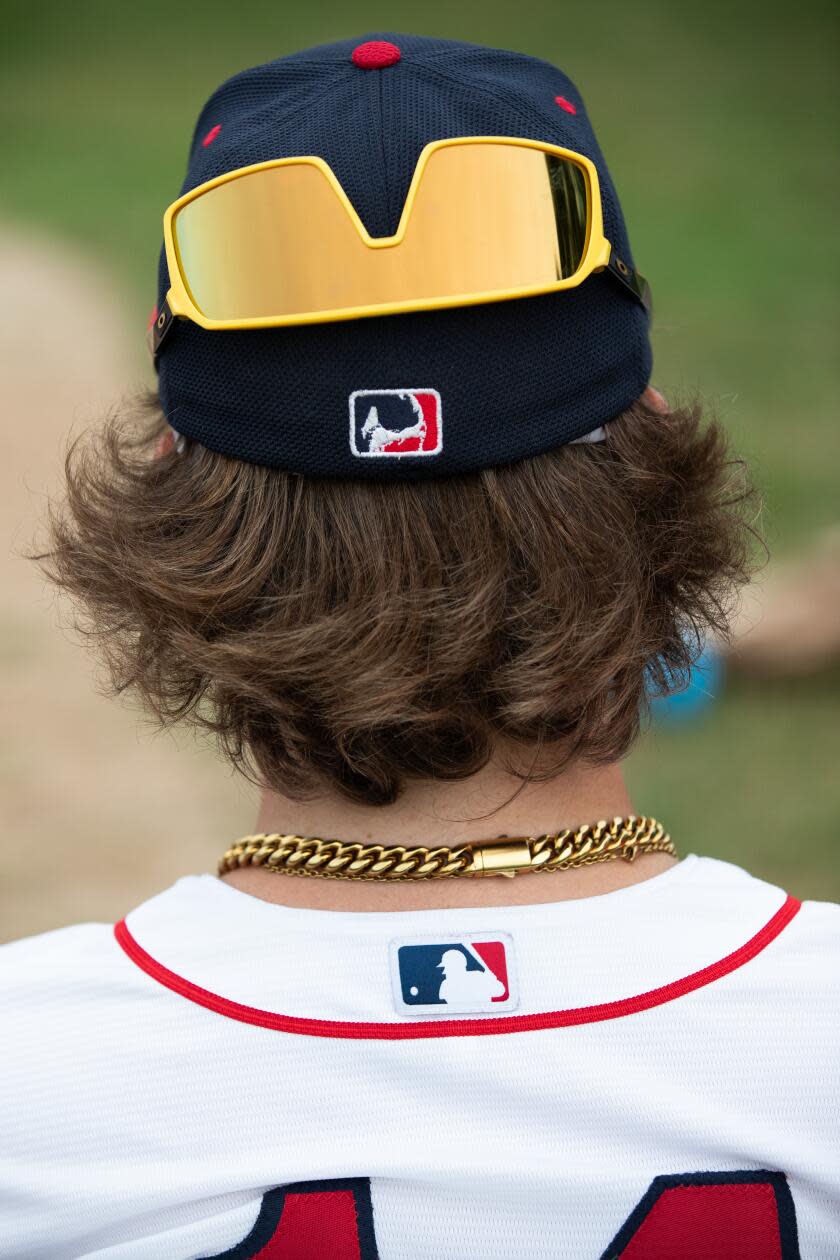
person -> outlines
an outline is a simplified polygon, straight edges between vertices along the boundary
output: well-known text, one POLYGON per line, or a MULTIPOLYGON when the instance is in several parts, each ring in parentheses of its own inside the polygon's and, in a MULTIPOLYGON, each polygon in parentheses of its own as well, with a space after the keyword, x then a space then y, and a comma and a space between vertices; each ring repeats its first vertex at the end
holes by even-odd
POLYGON ((467 954, 461 949, 447 949, 442 952, 441 961, 436 965, 441 973, 441 982, 438 995, 438 1000, 449 1005, 460 1002, 477 1005, 478 1010, 489 1001, 505 997, 505 986, 501 979, 485 966, 468 967, 467 954))
MULTIPOLYGON (((215 872, 188 874, 113 924, 83 923, 5 945, 0 952, 4 1055, 0 1087, 0 1252, 6 1257, 520 1260, 676 1257, 829 1260, 840 1236, 840 906, 798 899, 732 863, 688 852, 629 800, 620 764, 638 732, 651 686, 685 675, 706 632, 722 636, 752 560, 751 492, 720 425, 697 398, 673 404, 651 385, 651 289, 635 265, 620 204, 578 88, 559 69, 532 57, 450 41, 388 34, 307 50, 237 74, 209 98, 194 132, 184 187, 165 215, 158 302, 149 332, 159 384, 73 448, 41 565, 79 604, 81 623, 103 650, 115 691, 133 690, 163 725, 183 718, 217 737, 223 754, 263 791, 254 834, 231 841, 215 872), (486 994, 440 994, 440 961, 456 953, 486 969, 486 994)), ((705 827, 718 828, 713 787, 696 764, 685 775, 705 827)))

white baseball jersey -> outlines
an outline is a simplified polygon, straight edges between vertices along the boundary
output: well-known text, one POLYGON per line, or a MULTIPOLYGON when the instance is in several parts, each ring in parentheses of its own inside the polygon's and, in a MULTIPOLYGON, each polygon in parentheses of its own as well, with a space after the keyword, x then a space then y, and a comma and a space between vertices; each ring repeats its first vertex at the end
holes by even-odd
POLYGON ((793 1260, 838 1260, 840 1248, 840 904, 798 900, 728 862, 692 855, 645 882, 600 896, 538 905, 358 913, 289 908, 262 902, 207 874, 184 877, 113 925, 88 922, 0 948, 0 1255, 6 1260, 204 1260, 793 1260))

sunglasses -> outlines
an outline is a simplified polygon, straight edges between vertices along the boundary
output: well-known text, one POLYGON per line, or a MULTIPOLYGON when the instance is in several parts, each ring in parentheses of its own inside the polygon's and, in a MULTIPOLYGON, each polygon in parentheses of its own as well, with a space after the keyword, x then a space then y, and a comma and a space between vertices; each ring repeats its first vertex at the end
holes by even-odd
POLYGON ((395 235, 372 238, 329 165, 317 156, 283 158, 240 168, 204 183, 175 201, 164 214, 164 238, 171 286, 150 330, 154 357, 178 316, 211 331, 291 326, 509 300, 573 288, 604 269, 652 314, 648 281, 616 255, 604 233, 598 173, 591 159, 570 150, 531 140, 503 137, 465 137, 431 142, 421 151, 395 235))

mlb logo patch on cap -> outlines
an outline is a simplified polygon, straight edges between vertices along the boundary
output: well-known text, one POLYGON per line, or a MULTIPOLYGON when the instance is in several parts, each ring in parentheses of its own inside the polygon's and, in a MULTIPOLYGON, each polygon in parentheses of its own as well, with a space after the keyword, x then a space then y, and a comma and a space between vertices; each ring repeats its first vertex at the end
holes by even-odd
POLYGON ((519 1004, 513 962, 513 942, 509 934, 498 932, 454 934, 448 938, 413 937, 391 941, 391 971, 396 1010, 402 1014, 445 1015, 452 1013, 487 1013, 512 1010, 519 1004))
POLYGON ((441 397, 435 389, 405 389, 356 390, 349 396, 350 418, 350 444, 353 454, 360 457, 400 458, 435 455, 443 450, 441 397))

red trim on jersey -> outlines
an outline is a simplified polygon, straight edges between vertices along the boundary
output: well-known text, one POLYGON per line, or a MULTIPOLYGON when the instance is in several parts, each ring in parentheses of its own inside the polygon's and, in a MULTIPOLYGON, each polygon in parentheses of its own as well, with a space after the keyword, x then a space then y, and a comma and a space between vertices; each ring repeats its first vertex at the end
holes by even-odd
POLYGON ((195 1003, 235 1020, 279 1031, 305 1035, 357 1039, 407 1039, 498 1034, 572 1026, 630 1015, 668 1002, 709 984, 738 969, 757 955, 778 936, 801 908, 801 903, 789 894, 782 906, 766 924, 745 944, 719 961, 681 979, 633 997, 602 1004, 534 1014, 446 1020, 427 1020, 408 1023, 339 1021, 289 1016, 244 1005, 210 992, 171 971, 148 954, 133 937, 123 919, 114 926, 114 934, 118 943, 133 962, 159 983, 195 1003))

